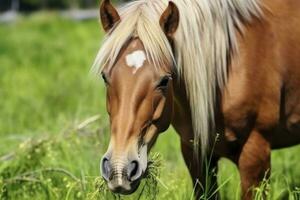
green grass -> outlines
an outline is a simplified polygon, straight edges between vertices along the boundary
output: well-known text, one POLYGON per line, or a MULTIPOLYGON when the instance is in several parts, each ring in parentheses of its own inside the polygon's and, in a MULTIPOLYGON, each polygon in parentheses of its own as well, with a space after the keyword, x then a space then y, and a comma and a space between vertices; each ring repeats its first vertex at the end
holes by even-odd
MULTIPOLYGON (((103 34, 97 20, 74 22, 60 18, 54 13, 40 13, 22 18, 15 23, 11 24, 0 24, 0 163, 0 199, 101 199, 101 196, 93 196, 95 189, 94 182, 99 175, 99 161, 106 149, 109 139, 108 122, 105 109, 105 89, 101 82, 94 79, 89 75, 89 70, 100 44, 103 34), (101 115, 97 121, 79 129, 80 123, 96 115, 101 115)), ((191 181, 180 153, 179 139, 175 131, 171 129, 161 135, 152 152, 160 152, 163 159, 163 166, 158 183, 159 191, 157 199, 191 199, 193 190, 191 181)), ((272 200, 283 199, 296 200, 300 199, 300 147, 295 147, 283 150, 272 153, 272 170, 271 185, 265 180, 257 190, 257 200, 261 194, 266 193, 272 200)), ((220 190, 221 198, 230 200, 239 199, 239 176, 236 168, 230 161, 223 159, 220 163, 219 184, 224 184, 220 190)), ((124 199, 137 199, 142 190, 141 186, 139 190, 135 195, 124 199)), ((149 199, 146 194, 140 199, 149 199)))

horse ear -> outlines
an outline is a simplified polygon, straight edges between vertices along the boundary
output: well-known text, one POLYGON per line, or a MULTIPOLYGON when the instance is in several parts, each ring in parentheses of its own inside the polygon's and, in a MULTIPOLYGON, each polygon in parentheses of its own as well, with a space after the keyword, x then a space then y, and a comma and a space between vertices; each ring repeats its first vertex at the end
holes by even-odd
POLYGON ((171 1, 170 1, 168 6, 160 18, 160 20, 159 22, 161 27, 167 36, 170 37, 175 33, 177 29, 179 24, 179 20, 180 16, 179 11, 176 5, 171 1))
POLYGON ((120 17, 117 11, 113 6, 110 1, 111 0, 103 0, 100 6, 100 15, 101 21, 103 28, 106 32, 109 32, 120 19, 120 17))

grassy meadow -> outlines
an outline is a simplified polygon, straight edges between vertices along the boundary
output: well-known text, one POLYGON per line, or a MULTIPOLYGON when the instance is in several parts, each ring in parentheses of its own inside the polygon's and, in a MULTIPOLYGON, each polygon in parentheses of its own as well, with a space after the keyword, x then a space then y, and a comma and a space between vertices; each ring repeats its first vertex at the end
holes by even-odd
MULTIPOLYGON (((111 195, 97 192, 97 178, 99 174, 99 165, 100 159, 106 149, 109 139, 109 129, 105 106, 105 89, 103 83, 88 74, 101 41, 103 34, 98 21, 94 20, 76 22, 61 18, 54 13, 39 13, 24 17, 11 24, 0 24, 0 199, 26 200, 39 199, 133 199, 159 199, 178 200, 193 199, 193 187, 180 152, 178 135, 171 129, 161 135, 152 152, 160 152, 162 159, 161 175, 157 177, 158 187, 157 196, 143 190, 143 183, 134 195, 127 197, 115 197, 111 195)), ((262 199, 260 195, 266 193, 269 200, 300 200, 300 146, 283 150, 275 151, 272 155, 272 170, 271 185, 266 181, 257 189, 256 199, 262 199)), ((240 183, 237 169, 230 161, 223 159, 219 164, 220 169, 218 175, 219 189, 222 199, 233 200, 238 200, 240 193, 239 187, 240 183)))

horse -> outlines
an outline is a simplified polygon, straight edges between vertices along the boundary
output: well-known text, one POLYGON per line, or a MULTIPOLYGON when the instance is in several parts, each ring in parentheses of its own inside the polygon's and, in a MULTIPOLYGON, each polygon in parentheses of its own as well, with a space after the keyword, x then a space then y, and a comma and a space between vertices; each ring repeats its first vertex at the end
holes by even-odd
MULTIPOLYGON (((110 121, 111 137, 108 149, 101 161, 101 172, 111 191, 122 194, 131 194, 137 189, 147 170, 149 152, 162 132, 172 125, 180 137, 182 153, 194 184, 199 183, 206 186, 206 180, 216 184, 216 176, 205 178, 205 171, 217 170, 217 161, 224 156, 237 165, 241 177, 242 199, 249 200, 253 195, 253 188, 257 186, 264 177, 270 175, 270 158, 271 150, 300 144, 300 0, 215 0, 140 0, 127 3, 117 9, 107 0, 102 0, 100 7, 100 20, 106 36, 96 57, 92 70, 104 79, 107 90, 107 110, 110 121), (209 165, 204 164, 209 158, 209 165)), ((197 187, 195 198, 200 198, 202 191, 201 187, 197 187)), ((217 193, 214 198, 218 198, 217 193)))

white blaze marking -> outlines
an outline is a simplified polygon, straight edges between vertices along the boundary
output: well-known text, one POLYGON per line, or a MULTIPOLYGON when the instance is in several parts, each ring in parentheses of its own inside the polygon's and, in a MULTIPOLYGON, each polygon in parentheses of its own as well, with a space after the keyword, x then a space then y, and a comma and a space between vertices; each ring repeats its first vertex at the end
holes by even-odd
POLYGON ((134 74, 136 73, 138 69, 142 67, 146 59, 146 55, 145 55, 144 51, 140 50, 137 50, 132 53, 127 55, 126 58, 126 62, 129 67, 133 67, 134 68, 133 73, 134 74))

